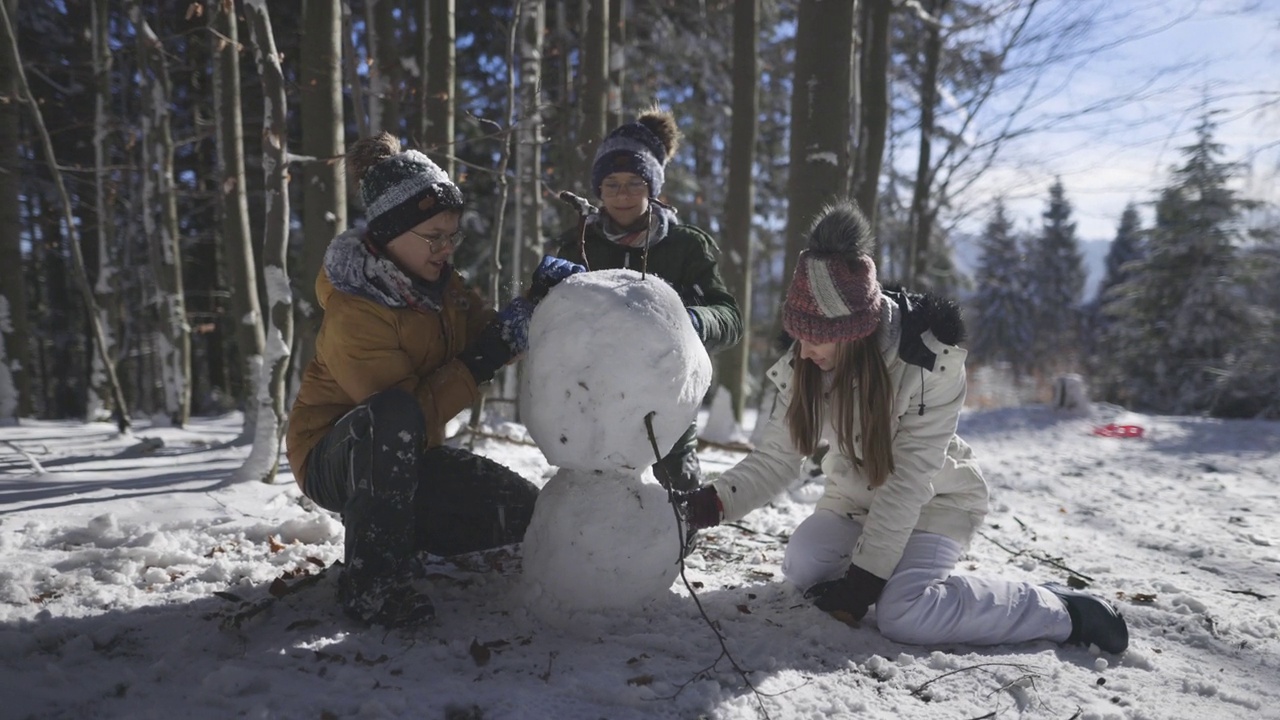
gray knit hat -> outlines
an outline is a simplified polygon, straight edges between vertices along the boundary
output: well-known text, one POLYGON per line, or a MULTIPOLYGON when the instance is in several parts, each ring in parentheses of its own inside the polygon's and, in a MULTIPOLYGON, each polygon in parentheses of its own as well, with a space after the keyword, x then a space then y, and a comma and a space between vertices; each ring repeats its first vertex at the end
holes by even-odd
POLYGON ((416 150, 401 151, 399 140, 386 132, 358 141, 347 154, 348 166, 357 180, 366 211, 368 237, 376 247, 382 248, 393 239, 443 211, 461 211, 464 205, 463 194, 443 170, 426 155, 416 150))
POLYGON ((613 130, 598 147, 592 168, 592 187, 597 197, 601 197, 601 186, 606 176, 618 172, 628 172, 640 176, 648 185, 648 196, 652 199, 660 195, 665 179, 665 166, 679 144, 681 134, 670 112, 652 109, 641 114, 635 122, 624 124, 613 130))

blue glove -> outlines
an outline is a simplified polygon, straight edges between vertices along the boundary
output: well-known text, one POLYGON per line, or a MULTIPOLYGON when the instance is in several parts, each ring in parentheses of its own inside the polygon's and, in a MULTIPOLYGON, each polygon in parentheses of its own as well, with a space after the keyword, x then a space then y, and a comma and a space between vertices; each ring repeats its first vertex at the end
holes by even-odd
POLYGON ((526 352, 528 348, 528 326, 535 307, 534 302, 522 297, 517 297, 499 312, 495 320, 501 327, 501 336, 506 341, 514 355, 520 355, 526 352))
POLYGON ((573 274, 586 271, 585 267, 564 259, 546 255, 532 274, 532 287, 528 295, 529 299, 536 303, 546 296, 550 289, 566 278, 573 274))
POLYGON ((524 298, 516 298, 500 311, 485 327, 472 343, 459 355, 459 359, 470 371, 478 384, 490 381, 498 369, 510 362, 514 357, 526 351, 528 346, 528 324, 533 311, 533 303, 524 298))
POLYGON ((696 333, 701 337, 702 333, 702 321, 694 309, 690 308, 686 308, 696 333))

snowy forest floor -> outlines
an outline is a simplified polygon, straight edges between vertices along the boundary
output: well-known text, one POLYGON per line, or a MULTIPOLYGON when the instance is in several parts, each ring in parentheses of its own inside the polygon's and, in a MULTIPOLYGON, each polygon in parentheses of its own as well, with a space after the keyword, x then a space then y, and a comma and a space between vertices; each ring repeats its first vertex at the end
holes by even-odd
MULTIPOLYGON (((822 487, 806 479, 741 523, 705 533, 684 574, 726 642, 728 657, 680 579, 665 598, 628 613, 581 614, 548 624, 520 608, 519 546, 450 559, 427 558, 438 619, 422 629, 390 632, 356 626, 340 615, 334 597, 343 536, 340 520, 303 499, 286 467, 275 484, 234 482, 249 448, 231 444, 239 431, 239 415, 196 419, 185 429, 143 427, 124 437, 105 424, 30 422, 0 430, 0 676, 0 718, 288 718, 403 717, 472 720, 514 718, 1002 718, 1115 719, 1280 717, 1280 423, 1140 416, 1097 405, 1088 416, 1065 416, 1040 405, 966 412, 959 429, 978 454, 992 489, 992 511, 959 570, 1043 582, 1086 577, 1092 590, 1116 600, 1131 626, 1131 647, 1120 657, 1048 643, 990 647, 918 647, 889 642, 876 631, 874 610, 859 627, 846 626, 811 607, 778 572, 787 535, 812 509, 822 487), (1142 425, 1143 438, 1097 438, 1090 430, 1109 421, 1142 425)), ((554 472, 518 424, 496 426, 474 447, 541 485, 554 472)), ((706 470, 723 471, 742 454, 708 447, 701 453, 706 470)))

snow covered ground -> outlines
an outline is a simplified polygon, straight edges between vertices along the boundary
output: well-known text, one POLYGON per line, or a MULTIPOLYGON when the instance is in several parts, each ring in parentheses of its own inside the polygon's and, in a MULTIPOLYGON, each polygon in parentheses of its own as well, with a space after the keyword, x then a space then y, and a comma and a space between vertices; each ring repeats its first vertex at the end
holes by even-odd
MULTIPOLYGON (((239 416, 197 419, 188 429, 142 428, 123 438, 109 426, 34 421, 0 431, 0 718, 484 718, 1059 718, 1280 718, 1280 423, 1138 416, 1096 406, 1089 417, 1060 415, 1043 406, 968 412, 960 431, 979 453, 993 492, 993 512, 963 563, 963 570, 1047 582, 1085 575, 1094 591, 1116 599, 1131 624, 1132 646, 1121 658, 1045 643, 988 648, 907 646, 887 641, 875 630, 874 612, 856 629, 815 610, 779 578, 786 534, 809 513, 821 487, 805 481, 737 526, 708 532, 684 572, 698 602, 681 581, 641 613, 583 614, 549 625, 519 607, 519 547, 452 559, 427 558, 439 619, 413 632, 363 629, 337 611, 333 562, 341 558, 341 523, 303 499, 286 470, 276 485, 234 482, 248 449, 228 444, 239 433, 239 416), (1143 438, 1101 438, 1090 430, 1109 421, 1142 425, 1143 438), (727 655, 698 607, 719 627, 727 655)), ((554 472, 519 425, 505 424, 475 448, 541 484, 554 472)), ((702 454, 707 470, 724 470, 741 455, 708 447, 702 454)))

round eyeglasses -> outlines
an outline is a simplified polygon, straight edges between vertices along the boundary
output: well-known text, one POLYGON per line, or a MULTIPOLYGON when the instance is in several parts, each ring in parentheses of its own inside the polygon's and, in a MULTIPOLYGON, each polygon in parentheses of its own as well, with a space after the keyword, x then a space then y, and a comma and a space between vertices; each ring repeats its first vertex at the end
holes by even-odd
POLYGON ((601 184, 601 191, 602 197, 614 197, 620 195, 635 195, 646 194, 648 189, 648 185, 644 180, 636 179, 625 182, 607 181, 601 184))
POLYGON ((455 249, 460 246, 465 238, 464 232, 459 230, 447 235, 442 234, 424 235, 410 228, 408 232, 427 243, 429 248, 433 253, 440 252, 447 244, 451 245, 455 249))

